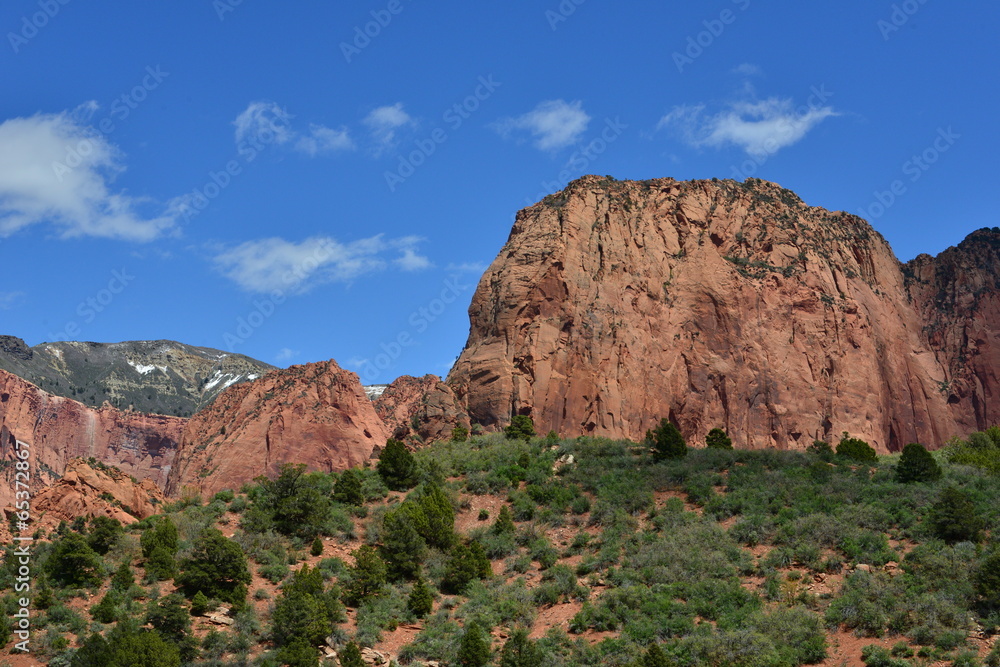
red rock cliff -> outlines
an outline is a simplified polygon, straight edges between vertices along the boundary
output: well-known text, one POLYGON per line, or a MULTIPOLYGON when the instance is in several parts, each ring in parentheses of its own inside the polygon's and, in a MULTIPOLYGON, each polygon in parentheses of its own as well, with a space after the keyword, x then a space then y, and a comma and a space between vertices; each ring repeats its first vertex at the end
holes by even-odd
MULTIPOLYGON (((924 336, 925 314, 910 301, 902 268, 884 239, 864 221, 852 215, 806 206, 792 192, 759 180, 678 182, 668 178, 634 183, 588 176, 518 214, 507 243, 481 280, 470 307, 471 335, 448 380, 474 421, 492 427, 506 425, 513 414, 531 414, 541 434, 553 429, 564 436, 591 434, 638 439, 662 417, 670 417, 694 445, 713 427, 724 427, 740 447, 805 448, 815 439, 834 440, 844 430, 866 439, 884 453, 914 440, 935 446, 977 421, 942 388, 951 375, 943 361, 961 347, 961 335, 951 327, 952 352, 932 347, 924 336)), ((989 318, 978 324, 973 316, 965 328, 996 332, 989 318)))
MULTIPOLYGON (((0 460, 14 461, 15 441, 19 440, 29 445, 32 458, 33 483, 49 484, 66 471, 67 465, 73 458, 92 458, 115 465, 125 473, 140 479, 148 478, 162 487, 165 483, 186 419, 121 411, 108 406, 93 409, 70 399, 54 396, 10 373, 0 370, 0 460)), ((0 487, 0 503, 6 504, 13 499, 13 484, 2 483, 0 487)), ((4 475, 12 475, 12 466, 8 463, 4 468, 4 475)))
POLYGON ((276 475, 282 463, 306 463, 310 468, 327 471, 340 470, 359 465, 370 459, 375 448, 384 446, 389 433, 366 396, 356 374, 342 370, 333 360, 273 371, 260 379, 226 389, 210 407, 191 418, 184 432, 181 445, 167 485, 167 495, 178 495, 190 489, 205 494, 212 494, 224 488, 236 489, 259 475, 276 475))
POLYGON ((468 429, 470 425, 468 416, 459 403, 452 389, 435 375, 427 375, 421 378, 405 376, 396 379, 374 402, 375 410, 391 432, 393 438, 410 443, 415 446, 451 438, 453 427, 461 425, 468 429))

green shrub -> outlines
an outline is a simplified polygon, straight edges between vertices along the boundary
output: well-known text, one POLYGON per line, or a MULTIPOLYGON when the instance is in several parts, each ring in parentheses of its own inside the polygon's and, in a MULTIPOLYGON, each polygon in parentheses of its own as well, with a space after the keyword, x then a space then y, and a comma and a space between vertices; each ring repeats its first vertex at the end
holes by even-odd
POLYGON ((176 579, 177 585, 190 597, 200 591, 212 598, 228 602, 238 606, 244 603, 247 592, 247 586, 252 580, 243 551, 237 543, 227 538, 218 529, 208 528, 195 541, 191 555, 182 562, 181 567, 182 572, 176 579))
POLYGON ((528 441, 536 435, 535 431, 533 421, 529 416, 523 415, 517 415, 511 418, 511 422, 508 426, 504 428, 504 434, 507 439, 512 440, 518 439, 528 441))
POLYGON ((684 457, 687 453, 687 446, 683 437, 677 428, 667 418, 663 418, 655 429, 646 432, 646 444, 654 449, 654 459, 659 461, 684 457))
POLYGON ((836 455, 859 462, 871 462, 873 463, 877 461, 877 455, 874 449, 866 442, 860 439, 849 437, 846 432, 836 448, 836 455))
POLYGON ((100 585, 104 578, 102 561, 98 555, 89 545, 81 534, 70 532, 56 542, 44 564, 45 571, 51 581, 57 585, 76 587, 100 585))
POLYGON ((379 457, 376 470, 388 488, 398 491, 404 491, 414 486, 417 481, 416 477, 417 473, 415 459, 402 442, 389 438, 379 457))
POLYGON ((487 632, 475 622, 471 622, 466 627, 461 638, 457 654, 458 664, 464 667, 484 667, 489 663, 491 656, 491 643, 487 632))
POLYGON ((459 594, 464 592, 469 583, 476 579, 483 579, 492 576, 492 568, 483 548, 478 542, 472 542, 467 544, 459 543, 454 546, 449 553, 444 577, 441 583, 441 590, 448 594, 459 594))
POLYGON ((407 608, 416 618, 422 618, 430 614, 433 609, 434 598, 430 589, 425 583, 422 578, 418 578, 414 584, 407 601, 407 608))
POLYGON ((977 542, 984 524, 969 494, 953 486, 948 486, 942 490, 937 501, 933 505, 928 515, 927 522, 932 533, 949 544, 965 541, 977 542))
POLYGON ((387 568, 385 563, 374 548, 368 545, 363 545, 352 553, 355 560, 355 565, 349 569, 349 578, 344 588, 343 596, 345 603, 351 606, 357 606, 367 599, 383 595, 387 581, 387 568))

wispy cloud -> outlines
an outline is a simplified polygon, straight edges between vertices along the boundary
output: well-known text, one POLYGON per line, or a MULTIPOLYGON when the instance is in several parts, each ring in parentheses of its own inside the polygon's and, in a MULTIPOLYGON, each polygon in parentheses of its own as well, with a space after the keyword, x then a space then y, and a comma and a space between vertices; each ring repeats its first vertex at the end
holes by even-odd
POLYGON ((288 145, 293 149, 311 157, 354 149, 355 145, 346 127, 332 128, 319 124, 310 124, 308 133, 301 133, 292 126, 292 116, 276 103, 269 101, 254 101, 234 120, 236 144, 241 144, 247 142, 258 145, 288 145))
POLYGON ((375 108, 364 118, 363 123, 367 126, 375 144, 375 153, 380 154, 393 149, 397 143, 397 131, 402 127, 415 125, 414 119, 405 111, 402 102, 397 104, 375 108))
POLYGON ((733 69, 732 73, 748 77, 755 76, 759 76, 763 74, 762 69, 757 65, 749 63, 742 63, 733 69))
POLYGON ((25 293, 21 291, 14 291, 10 292, 0 292, 0 310, 7 310, 14 306, 23 299, 25 293))
POLYGON ((723 147, 727 145, 737 145, 749 154, 774 153, 799 141, 813 128, 825 119, 838 114, 831 106, 805 106, 795 109, 792 99, 772 97, 764 100, 734 102, 727 109, 716 114, 706 113, 706 105, 677 106, 659 121, 657 129, 670 129, 678 133, 682 140, 694 147, 723 147))
POLYGON ((284 144, 291 140, 293 136, 290 126, 292 117, 276 103, 268 101, 256 101, 250 103, 246 109, 237 116, 233 123, 235 127, 235 140, 237 144, 247 141, 268 144, 284 144))
POLYGON ((312 157, 325 153, 332 153, 340 151, 352 150, 356 147, 346 127, 334 129, 312 123, 309 135, 300 136, 295 146, 298 150, 312 157))
POLYGON ((463 272, 483 274, 489 266, 487 264, 480 262, 464 262, 462 263, 451 263, 446 266, 446 271, 457 272, 463 272))
POLYGON ((156 238, 175 227, 176 217, 168 205, 157 215, 144 215, 139 208, 158 208, 152 202, 112 189, 111 184, 125 169, 123 153, 87 123, 98 106, 95 102, 89 102, 74 111, 9 119, 0 124, 0 236, 8 236, 32 225, 47 223, 57 228, 62 239, 86 236, 145 242, 156 238))
POLYGON ((278 351, 278 352, 275 356, 275 360, 280 363, 289 361, 299 356, 302 352, 285 347, 278 351))
POLYGON ((319 284, 336 281, 349 281, 371 272, 380 271, 394 264, 405 270, 416 270, 431 266, 428 259, 417 254, 416 247, 422 240, 417 237, 386 239, 383 234, 347 243, 342 243, 329 237, 312 237, 296 243, 278 237, 249 241, 217 253, 213 259, 216 268, 224 275, 245 290, 257 293, 266 293, 278 290, 294 293, 304 292, 319 284), (389 258, 392 253, 400 253, 398 258, 389 258))
POLYGON ((493 127, 506 139, 521 132, 528 132, 534 139, 534 145, 541 150, 555 150, 573 145, 586 130, 591 118, 583 109, 581 101, 567 102, 560 99, 542 102, 533 110, 520 116, 504 118, 495 123, 493 127))

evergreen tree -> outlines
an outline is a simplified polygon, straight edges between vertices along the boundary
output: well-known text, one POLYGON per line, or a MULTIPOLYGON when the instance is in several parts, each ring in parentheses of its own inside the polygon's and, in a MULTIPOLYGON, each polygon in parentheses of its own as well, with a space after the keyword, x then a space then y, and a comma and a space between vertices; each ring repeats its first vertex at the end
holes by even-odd
POLYGON ((188 608, 184 606, 184 598, 180 595, 175 593, 150 602, 145 620, 167 641, 177 646, 178 650, 183 661, 187 662, 193 660, 197 655, 197 648, 191 632, 191 620, 188 608))
POLYGON ((192 596, 200 591, 213 598, 239 605, 245 603, 246 587, 252 580, 244 553, 237 543, 227 538, 217 529, 208 528, 196 539, 191 556, 182 563, 182 572, 176 579, 177 585, 185 591, 187 595, 192 596))
POLYGON ((334 590, 325 591, 322 571, 304 564, 283 586, 281 594, 276 601, 273 613, 271 634, 274 642, 280 646, 288 645, 302 639, 310 645, 319 645, 331 632, 333 627, 343 617, 343 609, 334 590))
POLYGON ((90 530, 87 539, 88 544, 94 551, 100 555, 106 555, 117 542, 124 532, 122 525, 118 520, 104 516, 99 516, 91 519, 90 526, 90 530))
POLYGON ((375 549, 368 545, 363 545, 351 554, 355 559, 355 565, 349 570, 350 576, 344 590, 344 599, 346 604, 356 607, 367 599, 383 595, 387 580, 387 571, 386 564, 375 549))
POLYGON ((403 491, 413 487, 416 483, 416 462, 413 456, 407 449, 403 443, 393 439, 389 439, 381 453, 376 467, 377 471, 387 486, 392 490, 403 491))
POLYGON ((528 441, 536 435, 532 418, 525 415, 517 415, 511 418, 511 423, 503 430, 507 439, 519 439, 528 441))
POLYGON ((102 623, 109 624, 118 620, 118 606, 121 601, 121 597, 119 593, 113 590, 109 590, 97 605, 92 606, 89 611, 92 618, 102 623))
POLYGON ((151 580, 160 581, 171 579, 175 577, 177 572, 177 565, 174 556, 168 547, 160 545, 155 547, 145 562, 146 574, 147 578, 151 580))
POLYGON ((201 616, 205 614, 210 610, 211 606, 210 600, 200 589, 193 598, 190 610, 191 614, 195 616, 201 616))
POLYGON ((723 449, 732 450, 733 448, 731 439, 725 431, 720 428, 712 428, 706 436, 706 447, 712 449, 723 449))
POLYGON ((276 656, 281 665, 289 667, 318 667, 320 656, 319 650, 304 639, 299 638, 292 642, 281 647, 277 652, 276 656))
POLYGON ((491 655, 491 643, 488 633, 477 623, 473 621, 467 625, 461 638, 457 655, 459 664, 463 667, 484 667, 489 663, 491 655))
POLYGON ((677 663, 669 659, 657 643, 653 643, 649 647, 642 659, 641 663, 641 667, 671 667, 677 663))
POLYGON ((337 481, 334 487, 334 500, 343 504, 355 506, 360 506, 364 504, 364 498, 362 488, 362 481, 358 472, 352 468, 343 472, 337 481))
POLYGON ((425 583, 422 578, 417 578, 409 596, 407 602, 407 608, 412 614, 418 618, 422 618, 428 615, 433 609, 434 598, 430 589, 425 583))
POLYGON ((942 475, 942 470, 934 458, 922 445, 915 443, 905 445, 896 469, 896 480, 902 483, 923 482, 937 481, 942 475))
POLYGON ((977 542, 980 537, 980 533, 985 525, 969 495, 965 492, 950 485, 942 490, 938 499, 931 508, 927 520, 931 531, 939 538, 950 544, 965 541, 977 542))
POLYGON ((341 667, 366 667, 359 647, 355 642, 349 642, 338 655, 341 667))
POLYGON ((318 536, 313 542, 310 549, 310 553, 313 557, 317 557, 321 555, 323 551, 323 542, 318 536))
POLYGON ((658 461, 684 457, 687 453, 687 446, 683 437, 677 428, 667 418, 663 418, 658 426, 651 431, 647 431, 646 440, 648 445, 654 449, 654 459, 658 461))
POLYGON ((494 523, 490 531, 495 535, 515 534, 516 529, 510 509, 507 505, 503 505, 500 510, 494 523))
POLYGON ((974 588, 983 617, 1000 611, 1000 551, 995 550, 982 560, 973 577, 974 588))
POLYGON ((51 580, 59 585, 72 587, 97 586, 102 583, 102 563, 100 558, 88 544, 86 538, 77 533, 69 532, 56 543, 45 562, 45 570, 51 580))
POLYGON ((860 439, 849 437, 848 433, 844 432, 842 439, 836 448, 836 455, 860 462, 871 462, 873 463, 877 461, 877 455, 874 449, 866 442, 860 439))
POLYGON ((429 546, 446 549, 454 542, 454 532, 455 512, 452 503, 439 484, 435 482, 428 482, 418 489, 415 500, 418 511, 414 511, 411 516, 419 532, 429 546))
POLYGON ((426 542, 419 532, 413 517, 415 513, 413 503, 404 503, 399 507, 386 513, 383 518, 382 541, 380 553, 393 579, 412 579, 417 575, 427 552, 426 542))
POLYGON ((472 542, 468 545, 461 543, 457 544, 451 549, 446 565, 444 577, 441 584, 442 591, 449 594, 461 594, 472 580, 489 578, 492 574, 491 564, 481 544, 477 542, 472 542))
POLYGON ((500 659, 500 667, 545 667, 543 653, 534 641, 530 639, 527 631, 523 629, 517 629, 503 646, 500 659))
POLYGON ((453 442, 464 442, 468 441, 469 433, 469 429, 461 425, 457 425, 452 429, 451 440, 453 442))
POLYGON ((111 583, 111 589, 124 593, 130 590, 135 583, 133 570, 128 562, 123 562, 118 568, 112 578, 111 583))
POLYGON ((254 505, 245 517, 248 529, 262 532, 271 526, 281 534, 310 540, 324 532, 331 507, 333 498, 322 488, 323 476, 307 473, 305 464, 286 463, 281 466, 278 477, 272 480, 264 476, 255 477, 258 486, 254 494, 254 505))
POLYGON ((176 526, 169 517, 163 517, 153 527, 145 529, 140 537, 140 541, 143 557, 148 559, 154 550, 158 547, 162 547, 172 556, 176 554, 178 547, 178 532, 176 526))
POLYGON ((71 667, 179 667, 181 659, 178 647, 170 642, 164 640, 158 632, 139 628, 135 621, 126 619, 117 623, 106 638, 96 633, 90 635, 81 648, 74 653, 70 661, 71 667))

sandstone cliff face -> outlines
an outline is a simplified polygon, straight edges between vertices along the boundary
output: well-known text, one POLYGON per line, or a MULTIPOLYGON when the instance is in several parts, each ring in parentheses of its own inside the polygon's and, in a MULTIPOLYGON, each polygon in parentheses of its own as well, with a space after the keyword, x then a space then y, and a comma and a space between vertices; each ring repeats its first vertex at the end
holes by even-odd
POLYGON ((274 371, 263 378, 229 388, 221 394, 212 405, 191 418, 184 432, 181 445, 167 485, 167 494, 176 495, 189 491, 210 494, 226 488, 236 489, 259 475, 276 475, 282 463, 306 463, 310 468, 327 471, 340 470, 359 465, 370 459, 376 447, 381 448, 390 435, 364 392, 356 374, 342 370, 333 360, 274 371))
POLYGON ((937 446, 969 422, 941 388, 950 376, 923 335, 924 322, 908 298, 903 270, 884 239, 859 217, 806 206, 793 193, 760 180, 678 182, 668 178, 634 183, 588 176, 518 214, 509 240, 481 280, 470 307, 471 337, 447 381, 467 407, 472 422, 501 427, 515 414, 531 414, 540 433, 554 430, 565 437, 589 433, 637 440, 662 417, 671 417, 693 445, 701 444, 711 427, 725 427, 739 447, 805 448, 815 439, 835 440, 843 430, 869 440, 879 451, 897 450, 912 440, 937 446))
POLYGON ((165 499, 161 490, 149 480, 136 481, 120 470, 97 464, 92 465, 83 459, 75 459, 69 463, 62 478, 37 493, 32 500, 32 512, 35 518, 35 525, 44 529, 50 529, 58 525, 60 521, 71 521, 77 517, 109 516, 127 525, 161 511, 165 499))
MULTIPOLYGON (((15 440, 29 444, 32 459, 32 483, 40 485, 49 484, 65 472, 71 459, 82 457, 112 463, 125 473, 140 479, 147 478, 160 486, 165 483, 186 420, 172 417, 125 412, 107 406, 95 410, 73 400, 50 395, 31 384, 5 371, 0 371, 0 460, 10 462, 14 460, 15 440)), ((13 498, 13 482, 0 484, 0 504, 7 505, 13 498)), ((3 469, 3 474, 13 480, 13 466, 8 462, 3 469)))
POLYGON ((924 328, 925 334, 943 369, 943 377, 938 390, 945 395, 960 426, 958 435, 1000 423, 1000 339, 1000 229, 981 229, 971 234, 957 247, 950 248, 934 258, 924 254, 907 263, 908 288, 924 328))
POLYGON ((452 389, 435 375, 427 375, 420 378, 405 376, 396 379, 374 402, 375 411, 391 432, 391 437, 414 446, 424 445, 435 441, 451 439, 452 428, 460 425, 470 429, 470 421, 465 411, 460 405, 452 389))

